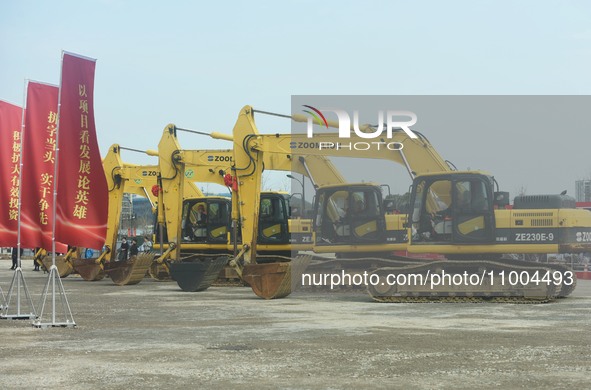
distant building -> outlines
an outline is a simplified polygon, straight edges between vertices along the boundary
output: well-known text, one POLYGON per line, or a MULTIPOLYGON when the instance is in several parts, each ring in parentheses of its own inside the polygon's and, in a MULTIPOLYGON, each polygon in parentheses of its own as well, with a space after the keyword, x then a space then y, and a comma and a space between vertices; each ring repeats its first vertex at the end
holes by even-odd
POLYGON ((575 197, 577 202, 590 202, 591 200, 591 180, 577 180, 575 183, 575 197))
POLYGON ((134 215, 133 210, 133 204, 134 202, 132 194, 128 193, 124 193, 123 195, 121 216, 122 220, 132 220, 134 215))
POLYGON ((119 234, 125 236, 136 236, 133 232, 133 227, 134 213, 133 206, 134 204, 133 195, 129 193, 123 193, 121 216, 119 230, 119 234))

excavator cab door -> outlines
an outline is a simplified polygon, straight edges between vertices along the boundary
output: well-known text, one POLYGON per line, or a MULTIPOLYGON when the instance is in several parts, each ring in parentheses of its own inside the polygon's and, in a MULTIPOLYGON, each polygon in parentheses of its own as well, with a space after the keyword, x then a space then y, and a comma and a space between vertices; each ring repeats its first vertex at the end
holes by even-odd
POLYGON ((466 175, 459 175, 453 179, 453 195, 455 200, 452 204, 452 213, 453 229, 452 242, 460 244, 489 244, 494 242, 495 238, 495 227, 493 203, 493 196, 492 183, 487 176, 476 174, 468 174, 466 175))
POLYGON ((315 216, 314 227, 316 234, 316 245, 343 245, 377 243, 385 242, 385 230, 386 226, 381 192, 376 186, 361 186, 349 185, 318 190, 315 205, 315 216))
POLYGON ((229 230, 231 222, 231 201, 226 199, 207 200, 207 226, 206 224, 207 240, 210 243, 227 243, 227 234, 229 230))
POLYGON ((288 244, 290 241, 288 223, 288 203, 285 197, 281 194, 261 194, 261 200, 259 208, 259 224, 258 240, 260 244, 288 244))
POLYGON ((492 178, 481 174, 459 173, 458 174, 432 175, 422 178, 417 178, 413 186, 412 239, 411 244, 488 244, 494 242, 495 236, 495 226, 493 205, 492 178))
POLYGON ((352 241, 356 243, 374 243, 385 242, 385 232, 386 230, 384 205, 382 200, 381 191, 372 186, 352 188, 349 195, 349 207, 350 215, 348 216, 351 230, 352 241))

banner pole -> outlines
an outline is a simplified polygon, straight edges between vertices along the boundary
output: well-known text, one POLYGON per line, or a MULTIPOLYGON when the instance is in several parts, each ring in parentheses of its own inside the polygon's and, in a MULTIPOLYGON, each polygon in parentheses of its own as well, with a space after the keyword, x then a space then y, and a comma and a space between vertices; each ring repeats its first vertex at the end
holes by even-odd
MULTIPOLYGON (((55 155, 54 172, 53 198, 52 213, 53 222, 52 229, 52 265, 50 275, 55 274, 59 277, 59 273, 57 272, 56 261, 56 238, 55 240, 57 221, 57 206, 58 176, 59 154, 59 144, 60 122, 61 101, 62 85, 62 73, 60 70, 60 79, 58 93, 57 120, 56 118, 56 139, 55 143, 56 151, 55 155)), ((55 276, 51 278, 52 284, 52 324, 55 324, 55 314, 56 310, 55 303, 55 276)), ((61 67, 63 69, 63 57, 64 53, 62 50, 61 67)), ((65 298, 65 291, 64 296, 65 298)))
POLYGON ((23 101, 21 119, 20 144, 19 171, 19 184, 18 207, 17 230, 17 268, 21 268, 21 260, 20 256, 21 244, 21 228, 22 196, 23 189, 22 186, 23 155, 24 150, 25 128, 25 110, 27 95, 27 88, 29 80, 25 78, 24 86, 23 101))
MULTIPOLYGON (((59 84, 58 97, 57 116, 56 123, 55 146, 56 150, 55 154, 54 171, 53 199, 52 212, 53 223, 52 228, 52 268, 55 268, 55 261, 56 253, 55 255, 56 246, 55 239, 57 220, 57 195, 58 187, 57 189, 58 177, 59 151, 60 118, 61 104, 62 82, 62 73, 60 70, 60 80, 59 84)), ((62 50, 61 67, 63 67, 63 59, 64 53, 62 50)), ((53 304, 53 310, 55 313, 55 304, 53 304)))

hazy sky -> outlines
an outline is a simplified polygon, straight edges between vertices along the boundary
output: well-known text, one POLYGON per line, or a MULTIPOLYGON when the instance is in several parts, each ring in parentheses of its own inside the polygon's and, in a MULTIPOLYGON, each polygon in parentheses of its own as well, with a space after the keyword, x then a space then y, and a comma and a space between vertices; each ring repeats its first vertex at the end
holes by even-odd
MULTIPOLYGON (((195 130, 230 132, 240 108, 247 104, 262 110, 290 113, 290 95, 370 95, 475 94, 514 95, 591 94, 591 3, 584 1, 341 1, 162 2, 105 0, 99 1, 2 1, 0 7, 0 99, 22 105, 24 78, 59 84, 61 49, 96 58, 95 107, 98 136, 102 155, 112 143, 140 149, 155 149, 165 124, 172 123, 195 130)), ((591 139, 589 131, 573 134, 549 155, 560 168, 549 172, 538 164, 527 165, 528 155, 547 153, 534 142, 540 135, 531 130, 532 143, 520 146, 522 176, 504 179, 504 188, 514 193, 522 185, 530 192, 556 192, 566 188, 573 194, 575 180, 591 174, 587 152, 591 139)), ((451 143, 421 127, 446 158, 470 168, 484 167, 491 172, 507 170, 506 150, 492 147, 474 130, 469 157, 478 161, 467 161, 461 143, 451 143)), ((184 148, 228 148, 228 144, 191 135, 180 136, 184 148)), ((266 119, 256 121, 261 131, 289 132, 289 122, 266 119)), ((125 161, 155 163, 154 159, 126 152, 125 161)), ((270 186, 285 187, 283 174, 271 177, 270 186)), ((565 136, 559 131, 546 137, 565 136)))

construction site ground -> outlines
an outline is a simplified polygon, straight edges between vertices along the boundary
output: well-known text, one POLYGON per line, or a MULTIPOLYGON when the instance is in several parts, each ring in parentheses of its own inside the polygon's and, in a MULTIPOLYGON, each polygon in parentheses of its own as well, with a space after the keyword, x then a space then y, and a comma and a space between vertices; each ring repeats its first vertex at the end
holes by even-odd
MULTIPOLYGON (((379 388, 523 388, 584 389, 591 383, 591 281, 581 280, 571 297, 542 305, 484 304, 375 304, 364 292, 298 292, 282 300, 265 301, 256 297, 248 287, 214 287, 199 293, 182 292, 174 282, 158 282, 146 278, 138 285, 117 287, 108 278, 98 282, 86 282, 76 275, 62 279, 77 325, 75 329, 62 328, 34 329, 28 321, 0 320, 0 388, 241 388, 328 389, 379 388)), ((37 307, 48 275, 33 271, 30 260, 25 260, 24 274, 29 290, 37 307)), ((9 261, 3 259, 0 263, 0 285, 6 295, 13 274, 9 261)))

